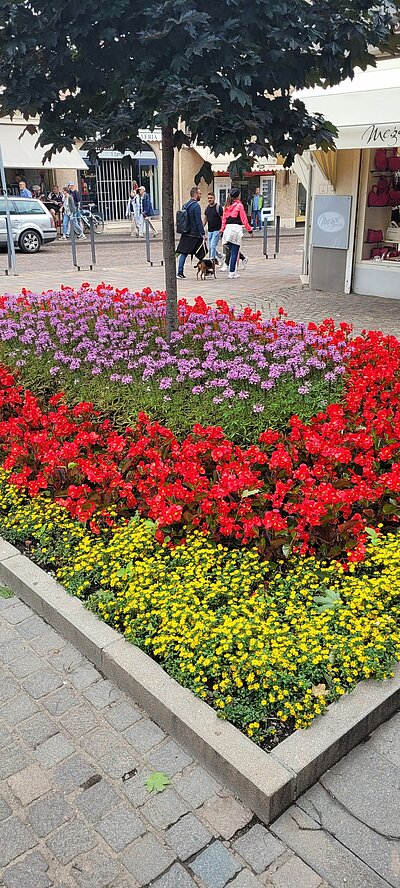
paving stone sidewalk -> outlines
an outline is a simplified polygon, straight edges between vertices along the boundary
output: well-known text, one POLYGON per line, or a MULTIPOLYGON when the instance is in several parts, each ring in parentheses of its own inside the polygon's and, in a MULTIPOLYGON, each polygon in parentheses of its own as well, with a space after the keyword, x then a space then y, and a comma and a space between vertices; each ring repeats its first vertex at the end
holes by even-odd
POLYGON ((15 597, 0 600, 0 888, 227 888, 319 888, 400 886, 398 797, 400 782, 398 717, 374 734, 371 740, 321 779, 320 783, 268 829, 242 804, 99 672, 72 646, 15 597), (144 781, 156 770, 165 773, 172 781, 163 793, 149 794, 144 781))

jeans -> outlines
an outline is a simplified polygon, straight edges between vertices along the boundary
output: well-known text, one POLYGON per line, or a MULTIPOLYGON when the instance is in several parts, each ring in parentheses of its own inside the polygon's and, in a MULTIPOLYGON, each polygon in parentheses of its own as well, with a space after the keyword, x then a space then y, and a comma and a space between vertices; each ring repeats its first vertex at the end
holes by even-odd
POLYGON ((258 227, 260 231, 262 227, 261 218, 261 211, 259 210, 253 210, 252 215, 252 226, 254 231, 257 227, 258 227))
POLYGON ((64 212, 63 223, 63 234, 65 237, 68 233, 70 228, 70 223, 72 222, 75 234, 79 237, 81 237, 83 233, 82 229, 79 223, 78 223, 76 214, 69 216, 64 212))
POLYGON ((217 248, 220 236, 220 230, 216 231, 208 232, 208 247, 210 259, 215 259, 216 257, 217 248))
POLYGON ((239 253, 239 249, 240 249, 238 244, 231 244, 231 249, 230 264, 229 269, 230 273, 235 272, 239 253))
POLYGON ((179 255, 178 268, 178 274, 183 274, 184 272, 184 267, 187 256, 186 254, 181 254, 179 255))

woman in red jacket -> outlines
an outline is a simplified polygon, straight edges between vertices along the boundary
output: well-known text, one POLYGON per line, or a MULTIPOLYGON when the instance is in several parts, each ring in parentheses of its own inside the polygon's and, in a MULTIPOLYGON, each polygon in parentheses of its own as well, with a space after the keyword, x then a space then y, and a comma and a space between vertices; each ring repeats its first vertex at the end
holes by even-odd
POLYGON ((231 254, 228 278, 239 278, 236 268, 241 243, 243 235, 243 225, 248 231, 251 237, 253 234, 253 230, 247 218, 246 212, 240 199, 240 190, 234 187, 230 192, 231 201, 229 206, 225 205, 222 221, 221 231, 222 233, 222 243, 223 247, 228 242, 231 246, 231 254))

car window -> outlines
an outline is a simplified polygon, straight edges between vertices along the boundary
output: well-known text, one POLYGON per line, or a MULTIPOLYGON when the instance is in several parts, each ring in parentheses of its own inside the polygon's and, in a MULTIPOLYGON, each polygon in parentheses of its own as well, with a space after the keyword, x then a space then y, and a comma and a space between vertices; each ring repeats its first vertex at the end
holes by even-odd
POLYGON ((28 199, 21 199, 17 200, 12 200, 12 213, 19 215, 23 214, 24 215, 28 214, 31 215, 45 214, 46 212, 45 208, 37 201, 28 199))
POLYGON ((4 198, 0 198, 0 216, 5 216, 5 202, 4 198))

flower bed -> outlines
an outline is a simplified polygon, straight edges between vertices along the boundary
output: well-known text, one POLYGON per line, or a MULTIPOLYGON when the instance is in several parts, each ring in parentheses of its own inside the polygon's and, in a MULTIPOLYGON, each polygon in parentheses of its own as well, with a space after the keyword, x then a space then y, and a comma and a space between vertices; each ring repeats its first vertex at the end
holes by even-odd
POLYGON ((166 669, 260 743, 271 744, 294 726, 306 726, 327 703, 365 676, 386 676, 399 652, 398 617, 399 540, 393 533, 398 524, 400 480, 400 341, 375 331, 352 339, 347 324, 335 331, 332 321, 306 328, 281 317, 267 323, 250 310, 236 316, 224 302, 211 311, 201 299, 193 306, 180 302, 180 327, 171 356, 164 344, 165 300, 161 293, 134 294, 100 287, 94 292, 85 286, 81 291, 3 297, 0 309, 0 354, 15 372, 0 367, 0 446, 3 468, 0 480, 0 531, 52 570, 70 591, 88 600, 89 606, 163 663, 166 669), (172 429, 138 409, 145 403, 154 411, 187 412, 172 429), (82 398, 101 377, 104 392, 94 406, 82 398), (189 422, 200 414, 208 420, 220 409, 224 427, 189 422), (114 398, 111 418, 104 413, 114 398), (66 392, 57 391, 60 376, 66 392), (215 392, 225 392, 223 405, 215 392))
POLYGON ((194 423, 221 425, 227 436, 241 444, 254 440, 269 425, 285 425, 289 413, 298 413, 304 420, 328 404, 340 390, 346 350, 346 328, 334 335, 331 322, 318 329, 277 319, 262 322, 259 314, 247 309, 237 317, 224 301, 218 301, 218 309, 210 309, 199 296, 191 307, 182 299, 179 304, 180 330, 173 334, 173 350, 169 349, 164 338, 165 293, 146 291, 134 294, 100 286, 94 291, 87 285, 77 292, 67 289, 38 294, 4 297, 0 306, 0 357, 22 371, 26 385, 36 393, 47 397, 62 389, 71 403, 89 399, 120 427, 135 422, 140 411, 169 427, 179 436, 188 435, 194 423))
POLYGON ((348 571, 334 563, 324 563, 312 558, 291 559, 283 576, 253 549, 230 550, 197 531, 189 533, 187 541, 174 547, 156 544, 153 522, 137 518, 127 522, 120 519, 96 535, 68 515, 66 510, 42 496, 32 499, 10 484, 7 474, 0 469, 0 533, 11 542, 22 547, 36 562, 53 571, 58 580, 72 593, 87 601, 91 609, 161 663, 172 676, 189 688, 265 748, 271 748, 295 727, 307 727, 329 702, 352 688, 359 680, 373 676, 383 679, 391 674, 392 663, 400 656, 400 538, 391 534, 369 544, 363 565, 351 565, 348 571))

